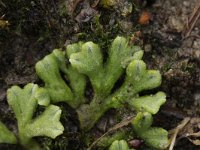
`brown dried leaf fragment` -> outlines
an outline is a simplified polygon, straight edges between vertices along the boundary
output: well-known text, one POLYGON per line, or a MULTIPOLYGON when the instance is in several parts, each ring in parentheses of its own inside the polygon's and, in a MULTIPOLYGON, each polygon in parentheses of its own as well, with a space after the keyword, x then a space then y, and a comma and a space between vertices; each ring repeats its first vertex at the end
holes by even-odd
POLYGON ((190 120, 190 118, 188 117, 186 118, 174 129, 169 132, 169 134, 170 132, 172 136, 171 137, 171 141, 170 145, 169 150, 173 150, 173 148, 174 148, 177 137, 180 133, 181 129, 182 131, 183 129, 190 120))
POLYGON ((200 118, 196 117, 197 118, 186 118, 174 129, 170 131, 170 132, 172 136, 171 140, 172 139, 170 147, 171 149, 168 150, 172 150, 174 145, 175 145, 175 141, 177 141, 183 138, 188 138, 188 140, 192 142, 195 146, 196 145, 200 146, 200 118))
POLYGON ((138 23, 142 25, 148 25, 150 21, 152 18, 152 14, 151 13, 147 11, 143 11, 140 15, 139 18, 138 23))

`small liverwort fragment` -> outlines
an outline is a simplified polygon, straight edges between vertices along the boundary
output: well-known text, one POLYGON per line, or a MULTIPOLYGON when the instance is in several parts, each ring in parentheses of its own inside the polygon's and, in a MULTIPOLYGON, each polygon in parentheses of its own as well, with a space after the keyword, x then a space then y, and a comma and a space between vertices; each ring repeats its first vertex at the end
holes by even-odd
POLYGON ((18 130, 19 142, 25 147, 31 149, 40 149, 39 146, 32 138, 38 136, 45 136, 53 138, 55 138, 59 135, 63 133, 64 128, 59 120, 60 120, 61 110, 60 108, 54 105, 49 105, 49 98, 46 90, 42 88, 39 88, 38 85, 30 83, 31 84, 26 85, 23 89, 17 86, 14 86, 9 89, 8 88, 7 95, 8 103, 13 110, 15 114, 17 120, 18 126, 18 130), (46 106, 44 112, 39 115, 35 117, 34 118, 34 114, 39 103, 39 105, 41 105, 46 106))
POLYGON ((112 43, 111 47, 108 51, 108 57, 107 61, 103 64, 103 58, 102 54, 98 45, 91 42, 82 43, 81 50, 80 52, 74 53, 70 55, 70 59, 69 60, 72 66, 72 67, 76 68, 79 72, 84 74, 89 77, 89 78, 94 89, 95 95, 98 96, 105 97, 109 95, 115 83, 120 77, 127 66, 132 60, 137 60, 142 58, 143 52, 138 47, 134 46, 129 46, 127 41, 125 38, 121 37, 117 37, 112 43))
POLYGON ((62 78, 60 72, 66 70, 66 66, 64 56, 61 51, 57 50, 54 50, 52 54, 47 55, 43 60, 38 62, 36 65, 36 72, 41 79, 45 82, 45 88, 48 92, 50 96, 52 102, 55 102, 64 101, 68 100, 69 104, 73 99, 73 95, 72 92, 65 82, 62 78))
POLYGON ((147 90, 152 89, 159 86, 161 83, 161 76, 159 72, 160 71, 154 70, 147 70, 146 65, 142 60, 133 60, 128 66, 126 72, 127 76, 126 80, 127 84, 131 84, 133 87, 135 92, 139 93, 140 92, 144 90, 147 90))
POLYGON ((169 143, 168 136, 168 132, 165 130, 161 128, 155 127, 151 127, 153 120, 152 115, 150 113, 146 112, 139 112, 135 118, 133 119, 132 123, 134 130, 140 138, 142 138, 146 144, 147 145, 156 149, 166 149, 168 147, 169 143))
POLYGON ((0 143, 4 143, 15 144, 17 143, 17 140, 14 134, 0 121, 0 143))
POLYGON ((117 140, 113 142, 109 148, 109 150, 130 150, 127 142, 123 140, 117 141, 119 140, 117 140))
POLYGON ((129 104, 135 108, 138 112, 141 111, 141 112, 144 111, 148 112, 152 114, 156 114, 159 110, 161 105, 163 105, 166 101, 166 96, 164 92, 158 92, 154 95, 147 96, 143 96, 136 98, 135 98, 130 101, 129 100, 129 104))
POLYGON ((69 50, 66 57, 65 53, 58 49, 54 50, 51 54, 47 55, 44 59, 38 62, 37 63, 35 67, 36 68, 36 72, 41 79, 45 82, 45 88, 50 96, 50 99, 52 103, 54 103, 62 101, 67 103, 72 107, 77 108, 80 104, 84 103, 84 92, 86 83, 85 78, 82 74, 78 73, 75 69, 70 66, 67 66, 66 62, 68 55, 78 51, 81 44, 75 44, 68 47, 69 50), (65 80, 69 80, 70 81, 69 86, 65 81, 65 80), (61 74, 61 73, 64 74, 64 79, 61 74))

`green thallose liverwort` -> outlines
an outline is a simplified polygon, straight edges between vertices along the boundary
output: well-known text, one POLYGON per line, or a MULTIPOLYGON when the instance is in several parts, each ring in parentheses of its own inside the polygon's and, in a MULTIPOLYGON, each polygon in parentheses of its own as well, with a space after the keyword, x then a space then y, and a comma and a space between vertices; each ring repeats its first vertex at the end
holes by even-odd
POLYGON ((132 122, 133 128, 137 135, 138 136, 142 139, 143 139, 146 144, 147 145, 154 148, 155 149, 166 149, 169 144, 168 136, 168 132, 165 130, 161 128, 155 127, 151 127, 151 126, 153 122, 152 114, 148 112, 139 112, 135 118, 134 118, 132 122))
POLYGON ((14 134, 9 130, 8 129, 0 120, 0 143, 4 143, 15 144, 17 143, 17 140, 14 134))
POLYGON ((57 49, 36 64, 36 71, 39 77, 43 80, 45 84, 44 88, 48 91, 52 103, 60 102, 62 101, 67 103, 77 111, 81 128, 86 131, 90 130, 104 113, 111 108, 119 108, 123 107, 125 103, 128 103, 130 107, 134 107, 138 111, 146 111, 156 115, 161 105, 165 103, 166 99, 165 93, 159 92, 153 95, 139 96, 140 91, 149 90, 158 87, 161 83, 161 76, 158 70, 147 70, 146 65, 142 60, 143 52, 139 47, 129 44, 127 40, 123 37, 118 37, 115 38, 107 52, 108 57, 104 60, 100 47, 96 44, 92 42, 87 42, 85 43, 81 42, 68 45, 65 52, 57 49), (89 80, 92 86, 93 96, 91 101, 88 105, 87 97, 85 97, 86 84, 89 80), (124 83, 118 89, 114 90, 113 89, 116 83, 125 72, 125 76, 124 83))
POLYGON ((123 140, 115 140, 111 145, 109 148, 109 150, 130 150, 127 142, 123 140))
MULTIPOLYGON (((168 136, 168 132, 165 130, 161 128, 155 127, 151 127, 151 126, 153 122, 152 114, 147 112, 138 112, 138 113, 134 119, 132 120, 132 124, 134 132, 136 133, 139 138, 143 139, 146 144, 147 145, 152 148, 155 149, 162 149, 162 150, 167 148, 169 144, 168 136)), ((123 150, 130 150, 129 146, 128 148, 128 143, 124 140, 114 140, 111 145, 109 149, 110 150, 114 150, 118 149, 123 150)), ((127 137, 125 136, 124 136, 125 138, 127 137)), ((123 139, 122 137, 121 139, 123 139)))
MULTIPOLYGON (((19 143, 23 146, 28 149, 37 150, 41 149, 40 148, 39 144, 31 138, 38 136, 47 136, 52 138, 56 138, 59 135, 63 133, 64 128, 59 120, 60 118, 61 113, 61 109, 58 107, 54 105, 50 105, 50 99, 48 94, 46 90, 42 88, 38 87, 38 85, 30 83, 29 82, 22 90, 19 86, 14 86, 9 89, 8 88, 7 95, 8 103, 14 112, 17 120, 18 126, 18 135, 19 143), (44 112, 37 116, 33 118, 34 114, 36 111, 38 105, 46 106, 44 112)), ((16 138, 17 139, 13 133, 7 129, 3 123, 0 123, 0 143, 5 143, 16 144, 17 142, 16 138)))
MULTIPOLYGON (((49 104, 63 101, 67 103, 77 111, 81 127, 85 132, 91 129, 102 115, 110 108, 122 108, 126 102, 137 111, 147 112, 150 114, 156 114, 158 111, 161 105, 165 103, 166 99, 165 93, 159 92, 153 95, 139 96, 140 92, 158 87, 161 83, 161 76, 158 70, 146 70, 146 64, 141 60, 143 52, 139 47, 128 44, 128 41, 123 37, 117 37, 112 43, 110 48, 108 50, 108 57, 105 62, 99 46, 91 42, 81 42, 73 44, 67 46, 66 51, 62 51, 57 49, 36 64, 36 71, 38 75, 44 82, 45 86, 41 88, 34 84, 28 84, 22 90, 19 86, 14 86, 9 89, 7 93, 8 97, 8 102, 15 114, 18 122, 19 134, 18 132, 19 142, 26 147, 32 147, 32 149, 39 149, 38 144, 31 138, 37 136, 46 136, 54 138, 62 133, 64 129, 59 121, 61 111, 59 107, 49 104), (90 81, 94 95, 90 103, 87 104, 88 101, 85 95, 88 79, 90 81), (46 107, 45 111, 34 119, 33 115, 38 105, 42 105, 46 107), (120 87, 114 90, 113 89, 116 83, 124 73, 126 74, 124 81, 120 87)), ((16 143, 16 137, 1 123, 0 139, 1 143, 7 142, 10 143, 16 143), (9 142, 5 140, 6 136, 2 136, 2 133, 10 138, 9 142)), ((143 134, 137 133, 142 138, 146 138, 143 134)))

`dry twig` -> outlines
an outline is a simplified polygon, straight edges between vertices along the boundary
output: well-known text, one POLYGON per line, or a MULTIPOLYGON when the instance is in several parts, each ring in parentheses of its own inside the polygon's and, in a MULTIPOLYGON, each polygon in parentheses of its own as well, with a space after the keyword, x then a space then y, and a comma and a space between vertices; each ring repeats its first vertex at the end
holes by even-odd
POLYGON ((183 39, 188 38, 186 37, 190 36, 191 33, 196 23, 200 16, 200 1, 198 5, 194 10, 191 16, 188 21, 186 29, 183 33, 183 39))
POLYGON ((190 118, 188 117, 186 118, 174 129, 169 132, 169 133, 173 134, 171 138, 171 142, 170 145, 169 150, 173 150, 176 140, 176 138, 178 134, 186 125, 190 120, 190 118))
POLYGON ((119 129, 125 126, 129 125, 135 116, 134 114, 133 116, 129 116, 129 117, 125 119, 121 122, 117 124, 111 128, 105 133, 91 144, 89 148, 86 150, 91 150, 102 138, 111 133, 117 130, 118 129, 119 129))

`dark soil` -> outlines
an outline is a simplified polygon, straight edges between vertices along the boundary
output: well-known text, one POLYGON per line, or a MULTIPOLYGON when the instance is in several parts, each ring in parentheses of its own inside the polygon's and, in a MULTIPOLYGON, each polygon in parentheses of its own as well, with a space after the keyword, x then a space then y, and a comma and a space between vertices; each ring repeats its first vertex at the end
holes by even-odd
MULTIPOLYGON (((28 83, 32 82, 40 84, 40 81, 36 75, 34 67, 35 63, 56 48, 61 48, 70 43, 76 42, 80 40, 87 41, 91 40, 99 44, 105 52, 108 44, 118 35, 122 35, 131 38, 135 44, 139 45, 144 49, 145 53, 144 60, 147 64, 149 68, 161 70, 163 81, 160 89, 166 92, 167 96, 167 103, 155 117, 155 126, 160 126, 168 130, 174 128, 179 124, 181 120, 188 116, 193 117, 198 117, 200 113, 200 18, 197 22, 189 37, 184 38, 187 22, 195 7, 199 5, 199 0, 145 0, 141 1, 119 0, 119 2, 110 8, 104 8, 98 4, 98 0, 94 1, 80 0, 62 0, 58 1, 54 0, 1 0, 0 3, 0 97, 0 120, 8 126, 13 131, 17 134, 17 124, 13 113, 8 106, 6 98, 6 90, 13 85, 18 85, 23 86, 28 83), (150 12, 151 16, 149 23, 143 25, 138 23, 139 15, 145 11, 150 12), (132 4, 132 12, 128 4, 132 4)), ((47 138, 38 137, 37 139, 45 149, 84 149, 85 145, 81 142, 82 135, 78 127, 78 122, 75 118, 76 114, 64 104, 59 104, 63 109, 62 121, 66 129, 65 133, 54 140, 47 138)), ((185 138, 177 142, 174 150, 196 150, 200 149, 185 138)), ((20 145, 14 145, 0 144, 0 149, 21 149, 20 145)), ((114 119, 108 114, 109 118, 114 119)))

